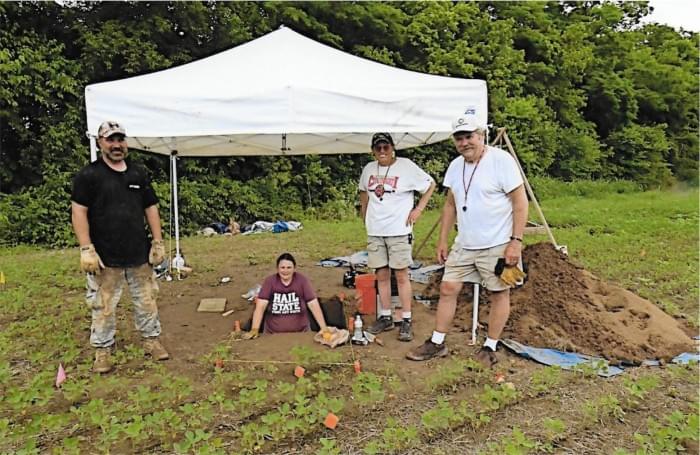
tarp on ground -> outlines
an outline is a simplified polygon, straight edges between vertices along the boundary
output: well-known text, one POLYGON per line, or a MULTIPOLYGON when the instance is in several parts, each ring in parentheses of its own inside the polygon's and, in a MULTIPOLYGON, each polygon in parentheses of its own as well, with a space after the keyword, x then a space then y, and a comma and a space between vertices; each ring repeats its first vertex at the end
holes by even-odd
POLYGON ((178 156, 208 156, 367 153, 372 132, 391 131, 398 149, 437 142, 449 138, 451 121, 469 110, 485 125, 487 121, 487 87, 485 81, 432 75, 399 69, 355 56, 307 38, 285 27, 249 42, 206 58, 162 71, 120 80, 89 85, 85 89, 88 133, 94 137, 101 122, 111 120, 122 122, 128 134, 130 147, 150 152, 169 155, 176 150, 178 156))

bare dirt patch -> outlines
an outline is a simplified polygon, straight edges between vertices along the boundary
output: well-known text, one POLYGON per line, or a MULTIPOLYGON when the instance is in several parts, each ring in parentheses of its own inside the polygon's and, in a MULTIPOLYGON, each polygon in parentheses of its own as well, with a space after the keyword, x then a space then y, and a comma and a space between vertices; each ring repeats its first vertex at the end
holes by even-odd
MULTIPOLYGON (((648 301, 624 289, 600 280, 545 243, 527 247, 523 255, 529 266, 529 276, 526 284, 512 293, 512 311, 504 336, 537 347, 548 347, 605 357, 609 360, 635 363, 647 359, 669 359, 682 352, 693 350, 693 343, 679 322, 648 301)), ((194 273, 183 281, 162 282, 159 306, 164 330, 162 338, 173 355, 172 368, 195 375, 202 369, 195 363, 218 343, 228 339, 235 319, 245 321, 251 314, 252 304, 240 296, 274 270, 274 264, 249 264, 223 259, 225 266, 194 273), (228 299, 227 310, 235 310, 231 316, 224 317, 216 313, 197 313, 199 300, 206 297, 224 297, 228 299), (225 275, 233 277, 230 283, 220 284, 220 278, 225 275)), ((401 375, 407 379, 424 371, 430 364, 403 361, 406 350, 429 337, 434 325, 434 312, 417 303, 414 307, 415 340, 410 343, 398 342, 395 331, 383 334, 384 347, 374 345, 367 348, 356 348, 352 355, 363 357, 370 367, 401 361, 401 375)), ((287 334, 272 337, 264 336, 252 342, 233 343, 233 355, 238 358, 289 360, 288 350, 297 344, 315 347, 310 334, 287 334)), ((352 296, 353 292, 341 286, 344 269, 317 267, 313 258, 298 258, 298 269, 309 277, 321 299, 331 299, 340 291, 352 296)), ((465 287, 450 340, 451 347, 464 351, 471 323, 471 305, 470 286, 465 287)), ((439 287, 433 285, 423 286, 414 284, 414 292, 435 293, 439 287)), ((480 320, 485 325, 488 315, 488 305, 481 305, 480 320)), ((349 305, 346 310, 349 316, 355 310, 349 305)), ((485 292, 481 302, 486 302, 488 297, 485 292)))

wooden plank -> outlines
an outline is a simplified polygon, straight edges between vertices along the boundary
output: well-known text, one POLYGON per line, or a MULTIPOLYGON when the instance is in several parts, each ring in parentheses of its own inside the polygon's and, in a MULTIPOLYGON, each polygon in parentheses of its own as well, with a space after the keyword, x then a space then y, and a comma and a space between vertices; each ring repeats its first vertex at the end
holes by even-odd
POLYGON ((226 306, 227 300, 226 298, 205 298, 201 299, 199 305, 197 309, 198 312, 216 312, 220 313, 224 311, 226 306))

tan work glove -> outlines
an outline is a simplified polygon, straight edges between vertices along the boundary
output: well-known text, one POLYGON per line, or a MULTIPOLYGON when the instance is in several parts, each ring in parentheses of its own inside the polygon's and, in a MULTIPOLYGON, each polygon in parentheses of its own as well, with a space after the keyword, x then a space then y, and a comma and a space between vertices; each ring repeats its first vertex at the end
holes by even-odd
POLYGON ((248 332, 244 332, 240 339, 247 340, 251 340, 257 338, 259 335, 259 329, 252 329, 248 332))
POLYGON ((314 335, 314 341, 315 341, 321 344, 329 346, 330 348, 334 348, 339 345, 345 343, 349 338, 349 331, 344 329, 339 329, 335 327, 327 327, 314 335))
POLYGON ((512 287, 517 286, 515 285, 527 275, 516 266, 505 266, 502 273, 501 272, 500 278, 504 283, 512 287))
POLYGON ((106 268, 105 267, 94 247, 92 243, 85 246, 80 247, 80 268, 82 272, 100 274, 102 269, 106 268))
POLYGON ((149 254, 149 263, 155 266, 161 264, 165 258, 165 250, 163 240, 153 240, 152 243, 149 254))

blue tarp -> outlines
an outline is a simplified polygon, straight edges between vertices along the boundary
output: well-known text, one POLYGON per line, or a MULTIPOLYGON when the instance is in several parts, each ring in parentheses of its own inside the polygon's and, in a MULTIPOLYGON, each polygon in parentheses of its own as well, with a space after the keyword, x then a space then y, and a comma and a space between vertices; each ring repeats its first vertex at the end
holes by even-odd
POLYGON ((681 364, 687 364, 691 362, 699 362, 700 364, 700 354, 696 353, 683 353, 679 355, 672 359, 672 363, 681 364))
POLYGON ((366 267, 368 262, 368 255, 367 251, 360 251, 350 255, 352 256, 335 257, 323 259, 316 264, 323 267, 366 267))
MULTIPOLYGON (((598 367, 598 375, 604 377, 609 377, 623 373, 625 369, 615 366, 610 366, 607 360, 580 354, 555 350, 546 348, 536 348, 525 345, 513 340, 501 340, 501 343, 514 352, 525 358, 531 359, 546 365, 556 365, 568 370, 582 364, 588 364, 594 367, 598 367)), ((677 364, 687 364, 690 362, 700 362, 700 354, 696 353, 684 353, 675 357, 671 362, 677 364)), ((660 366, 659 360, 647 360, 641 363, 644 366, 660 366)))
POLYGON ((625 371, 618 367, 609 365, 607 360, 580 354, 555 350, 546 348, 536 348, 525 345, 513 340, 500 340, 505 346, 523 357, 528 358, 547 365, 555 365, 559 366, 563 369, 569 370, 578 365, 583 365, 587 364, 597 368, 597 375, 604 377, 609 377, 623 373, 625 371))

